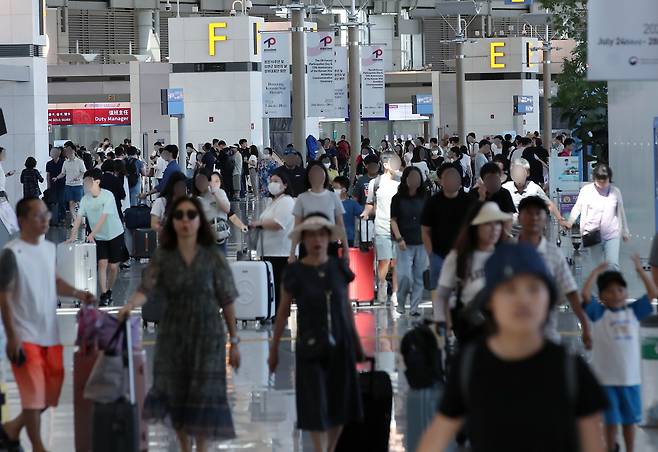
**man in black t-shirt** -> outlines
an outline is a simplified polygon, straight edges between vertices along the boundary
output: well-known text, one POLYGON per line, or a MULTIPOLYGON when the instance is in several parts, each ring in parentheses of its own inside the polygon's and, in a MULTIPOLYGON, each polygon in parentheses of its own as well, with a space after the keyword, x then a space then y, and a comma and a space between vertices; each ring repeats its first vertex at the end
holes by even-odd
POLYGON ((457 163, 445 163, 436 171, 442 190, 427 200, 423 212, 421 222, 423 243, 430 261, 430 280, 433 304, 436 302, 436 288, 444 259, 452 248, 466 216, 473 202, 470 196, 462 191, 462 178, 461 165, 457 163))
POLYGON ((298 159, 298 154, 294 149, 289 147, 284 152, 283 160, 285 165, 279 167, 274 170, 273 174, 285 174, 290 182, 290 188, 292 192, 292 196, 296 198, 300 194, 306 191, 306 174, 303 168, 297 165, 298 159))
MULTIPOLYGON (((480 178, 483 183, 469 192, 469 196, 475 201, 482 201, 480 202, 490 201, 495 202, 503 212, 513 214, 517 213, 513 200, 509 191, 502 187, 502 178, 503 174, 501 168, 495 163, 491 162, 484 165, 480 172, 480 178)), ((505 229, 511 231, 511 221, 508 228, 505 229)))

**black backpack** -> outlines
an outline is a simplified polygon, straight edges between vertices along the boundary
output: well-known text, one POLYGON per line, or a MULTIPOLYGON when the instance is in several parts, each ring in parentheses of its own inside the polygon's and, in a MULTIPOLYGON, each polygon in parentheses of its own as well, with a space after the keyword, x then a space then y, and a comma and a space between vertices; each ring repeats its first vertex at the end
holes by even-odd
POLYGON ((401 344, 400 351, 403 357, 406 368, 405 374, 410 387, 413 389, 420 389, 432 386, 436 383, 444 380, 444 371, 442 361, 442 354, 437 341, 437 336, 432 330, 430 324, 424 323, 418 325, 404 335, 401 344))
POLYGON ((131 158, 127 160, 126 167, 126 172, 128 180, 129 187, 133 187, 137 184, 139 180, 139 176, 137 166, 137 158, 131 158))

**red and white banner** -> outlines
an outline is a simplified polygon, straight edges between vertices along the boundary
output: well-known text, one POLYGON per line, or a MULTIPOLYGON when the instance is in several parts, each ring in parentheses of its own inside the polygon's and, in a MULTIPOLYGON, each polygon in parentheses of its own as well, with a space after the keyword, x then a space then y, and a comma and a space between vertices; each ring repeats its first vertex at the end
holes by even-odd
POLYGON ((120 103, 75 104, 49 104, 48 113, 48 125, 54 125, 131 125, 131 113, 130 104, 122 102, 120 103))

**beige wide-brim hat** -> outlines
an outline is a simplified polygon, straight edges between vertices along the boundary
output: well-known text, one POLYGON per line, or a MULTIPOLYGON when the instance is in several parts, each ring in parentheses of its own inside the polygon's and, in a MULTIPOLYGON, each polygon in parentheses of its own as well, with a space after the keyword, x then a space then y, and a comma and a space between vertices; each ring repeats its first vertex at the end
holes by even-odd
POLYGON ((322 229, 328 229, 330 232, 330 241, 336 241, 340 239, 340 228, 322 216, 316 216, 311 214, 293 229, 293 231, 289 234, 289 238, 300 243, 303 231, 316 231, 322 229))
POLYGON ((484 203, 480 209, 476 217, 472 220, 471 225, 475 226, 492 222, 505 221, 512 220, 513 216, 510 214, 502 212, 499 207, 497 203, 489 201, 484 203))

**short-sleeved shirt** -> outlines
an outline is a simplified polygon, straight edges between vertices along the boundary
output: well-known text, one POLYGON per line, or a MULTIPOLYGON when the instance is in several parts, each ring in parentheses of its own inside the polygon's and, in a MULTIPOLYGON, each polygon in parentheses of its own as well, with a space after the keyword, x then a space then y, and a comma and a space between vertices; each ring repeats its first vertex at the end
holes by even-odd
POLYGON ((166 208, 166 198, 161 196, 156 199, 151 206, 151 210, 150 215, 155 216, 162 222, 164 219, 166 208))
POLYGON ((512 197, 513 202, 516 209, 518 212, 518 207, 522 199, 532 196, 537 196, 541 198, 548 204, 550 201, 548 197, 542 188, 534 182, 528 180, 524 189, 520 191, 516 188, 514 181, 510 181, 503 184, 502 188, 508 190, 512 197))
POLYGON ((68 186, 82 186, 84 173, 86 172, 86 168, 83 161, 77 157, 71 160, 66 159, 63 164, 63 169, 61 170, 65 172, 65 184, 68 186))
POLYGON ((463 355, 457 357, 456 364, 451 367, 443 397, 439 405, 439 412, 450 418, 466 418, 472 450, 480 452, 575 452, 580 451, 577 420, 605 410, 607 403, 607 397, 586 364, 580 357, 566 355, 567 351, 561 346, 548 342, 536 353, 528 358, 512 361, 503 360, 490 351, 485 342, 479 342, 473 351, 472 364, 469 375, 461 376, 463 355), (569 385, 569 375, 567 369, 567 359, 573 359, 573 384, 569 385))
POLYGON ((348 199, 342 200, 342 202, 345 212, 343 216, 343 219, 346 231, 346 234, 348 241, 353 241, 355 238, 355 224, 356 218, 360 216, 364 208, 357 202, 353 199, 349 198, 348 199))
MULTIPOLYGON (((484 268, 487 261, 493 253, 493 251, 485 251, 475 250, 471 259, 470 267, 462 279, 461 284, 462 289, 461 298, 462 303, 467 304, 474 300, 478 294, 485 286, 485 272, 484 268)), ((442 267, 439 279, 439 286, 450 289, 456 289, 458 284, 457 265, 457 254, 454 249, 446 257, 442 267)))
POLYGON ((367 201, 368 204, 375 204, 375 236, 391 236, 390 226, 391 210, 391 202, 393 197, 397 192, 400 182, 382 175, 374 179, 369 182, 367 201))
MULTIPOLYGON (((56 162, 52 159, 46 163, 46 171, 51 179, 57 177, 62 171, 64 160, 65 159, 61 158, 56 162)), ((60 190, 64 188, 65 184, 65 180, 60 179, 54 183, 55 190, 60 190)))
POLYGON ((101 189, 99 195, 95 197, 90 194, 84 195, 81 201, 78 214, 87 219, 92 230, 98 222, 102 214, 107 214, 106 219, 101 229, 95 235, 96 240, 107 241, 114 239, 123 233, 124 229, 119 216, 114 196, 109 190, 101 189))
POLYGON ((265 208, 260 217, 260 220, 272 220, 282 228, 278 230, 263 229, 261 232, 263 237, 262 250, 264 256, 273 257, 277 256, 281 257, 290 255, 291 243, 289 235, 294 226, 294 222, 293 209, 296 201, 291 197, 287 195, 283 195, 278 198, 269 200, 265 208))
POLYGON ((216 218, 227 220, 227 213, 221 210, 219 206, 220 202, 230 205, 226 192, 221 188, 213 192, 209 190, 198 198, 202 205, 205 215, 209 222, 216 218))
POLYGON ((306 191, 305 185, 306 183, 306 175, 305 171, 301 168, 297 166, 291 169, 283 165, 275 169, 271 174, 284 174, 290 183, 290 188, 291 188, 293 197, 297 197, 306 191))
POLYGON ((162 179, 164 172, 168 165, 166 161, 160 156, 157 157, 154 169, 154 177, 157 179, 162 179))
POLYGON ((391 218, 396 218, 399 230, 402 237, 407 245, 422 245, 421 219, 426 199, 422 196, 408 197, 402 197, 399 193, 393 196, 391 204, 391 218))
POLYGON ((13 252, 17 266, 16 294, 17 300, 12 305, 11 314, 18 337, 21 341, 44 346, 52 346, 60 343, 57 319, 56 262, 56 245, 42 238, 36 246, 20 239, 16 239, 6 244, 5 249, 13 252))
MULTIPOLYGON (((517 210, 512 199, 510 192, 506 189, 501 187, 497 192, 491 195, 487 194, 486 200, 489 201, 495 202, 503 212, 513 214, 517 213, 517 210)), ((479 194, 478 190, 473 189, 469 194, 475 202, 479 200, 479 194)))
POLYGON ((473 203, 469 195, 462 191, 454 198, 449 198, 441 191, 430 198, 426 201, 421 220, 422 225, 430 228, 431 237, 433 252, 441 257, 445 257, 451 250, 467 214, 473 203))
POLYGON ((584 306, 585 312, 591 323, 593 348, 592 353, 592 367, 601 384, 608 386, 633 386, 641 384, 640 359, 640 342, 639 337, 640 321, 654 312, 649 298, 645 295, 629 305, 618 309, 609 308, 602 304, 594 297, 584 306))
POLYGON ((329 221, 335 224, 337 218, 345 213, 342 203, 337 194, 328 190, 324 190, 320 193, 316 193, 309 190, 303 193, 298 196, 293 209, 293 215, 298 218, 302 219, 312 213, 322 213, 328 217, 329 221))
POLYGON ((366 174, 358 178, 353 188, 352 193, 353 198, 357 201, 360 205, 365 206, 368 195, 369 182, 378 176, 371 177, 366 174))

